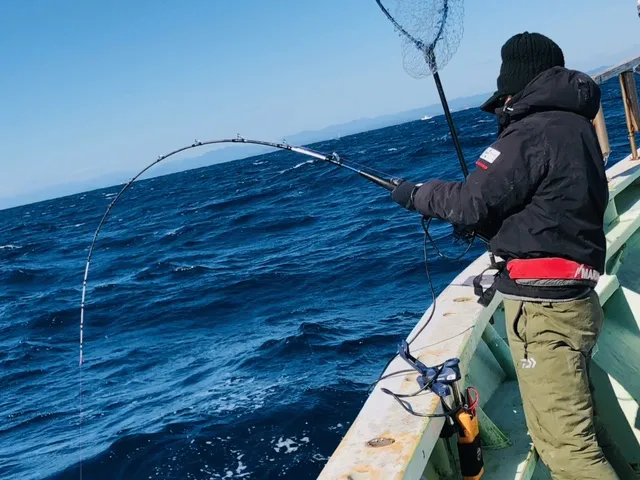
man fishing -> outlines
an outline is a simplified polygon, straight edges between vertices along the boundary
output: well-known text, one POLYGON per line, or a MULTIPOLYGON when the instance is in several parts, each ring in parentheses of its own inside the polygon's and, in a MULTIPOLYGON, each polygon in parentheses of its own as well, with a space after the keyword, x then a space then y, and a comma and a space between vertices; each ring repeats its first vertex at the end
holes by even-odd
POLYGON ((404 207, 426 216, 444 220, 463 230, 480 232, 490 240, 490 250, 505 261, 493 287, 504 297, 508 338, 516 369, 529 433, 541 458, 551 471, 554 479, 598 479, 635 478, 633 471, 613 443, 596 415, 588 372, 591 355, 603 325, 604 313, 594 290, 600 274, 604 273, 606 244, 602 218, 609 198, 602 152, 592 123, 600 108, 601 90, 587 74, 565 68, 563 52, 556 43, 541 34, 524 32, 509 39, 501 49, 502 63, 495 93, 480 108, 498 117, 498 139, 479 156, 476 170, 463 182, 430 181, 418 185, 405 181, 393 190, 392 199, 404 207))

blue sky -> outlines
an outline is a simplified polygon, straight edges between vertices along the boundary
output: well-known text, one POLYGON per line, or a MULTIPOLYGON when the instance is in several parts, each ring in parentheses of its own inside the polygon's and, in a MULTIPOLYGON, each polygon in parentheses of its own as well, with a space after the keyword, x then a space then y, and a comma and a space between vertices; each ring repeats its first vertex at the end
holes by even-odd
MULTIPOLYGON (((277 140, 295 133, 360 118, 392 113, 438 102, 432 79, 415 80, 403 71, 400 40, 373 0, 227 0, 116 0, 105 2, 73 0, 6 0, 0 3, 0 160, 3 173, 0 177, 0 199, 67 182, 89 179, 110 173, 134 171, 164 152, 198 139, 232 136, 239 132, 248 137, 277 140)), ((636 0, 468 0, 465 7, 464 36, 456 55, 441 74, 449 98, 492 91, 500 64, 499 50, 510 35, 526 30, 547 34, 562 46, 569 67, 588 69, 640 54, 640 23, 636 11, 636 0)))

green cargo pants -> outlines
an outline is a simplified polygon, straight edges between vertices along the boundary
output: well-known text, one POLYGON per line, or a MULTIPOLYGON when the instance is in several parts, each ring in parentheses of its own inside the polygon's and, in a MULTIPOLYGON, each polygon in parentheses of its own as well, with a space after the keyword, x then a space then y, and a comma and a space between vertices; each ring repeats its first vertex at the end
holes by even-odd
POLYGON ((525 416, 530 436, 542 460, 550 470, 554 480, 584 480, 635 479, 634 472, 624 459, 595 413, 588 370, 591 354, 603 325, 604 315, 596 293, 592 292, 587 298, 566 302, 525 302, 505 299, 506 326, 511 352, 515 363, 525 416))

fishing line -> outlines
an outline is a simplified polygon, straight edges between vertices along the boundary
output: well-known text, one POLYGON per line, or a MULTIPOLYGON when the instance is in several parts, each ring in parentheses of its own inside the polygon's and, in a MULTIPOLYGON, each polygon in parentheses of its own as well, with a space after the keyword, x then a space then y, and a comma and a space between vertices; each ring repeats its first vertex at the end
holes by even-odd
POLYGON ((412 398, 430 389, 426 386, 410 394, 397 394, 385 388, 381 388, 381 391, 393 397, 402 407, 406 411, 412 415, 427 418, 433 418, 452 417, 462 409, 461 405, 456 406, 454 409, 449 409, 441 400, 441 404, 445 410, 444 413, 427 414, 418 412, 416 412, 408 401, 404 400, 406 398, 412 398))
MULTIPOLYGON (((454 262, 462 259, 472 248, 476 238, 477 238, 477 234, 474 232, 469 239, 461 235, 460 236, 461 240, 468 243, 467 246, 463 252, 457 256, 451 257, 442 252, 428 231, 428 224, 425 230, 425 234, 428 238, 432 246, 439 257, 445 260, 454 262)), ((428 222, 430 225, 431 217, 428 222)), ((454 231, 454 236, 456 235, 454 231)))
MULTIPOLYGON (((431 220, 423 216, 421 224, 425 235, 423 245, 424 265, 431 296, 432 298, 432 305, 430 313, 425 322, 407 343, 410 346, 429 324, 433 318, 435 313, 437 298, 431 275, 428 258, 427 240, 431 238, 428 232, 428 226, 431 220)), ((372 389, 381 381, 399 374, 413 372, 416 370, 410 369, 406 369, 379 376, 379 378, 369 386, 368 392, 371 393, 372 389)), ((397 353, 388 360, 382 370, 383 374, 398 354, 397 353)))

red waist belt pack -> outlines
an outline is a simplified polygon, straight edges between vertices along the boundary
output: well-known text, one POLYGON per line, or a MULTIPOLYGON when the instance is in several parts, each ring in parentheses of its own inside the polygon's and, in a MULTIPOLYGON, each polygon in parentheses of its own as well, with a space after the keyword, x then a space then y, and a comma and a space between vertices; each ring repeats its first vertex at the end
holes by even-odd
POLYGON ((599 272, 592 267, 569 260, 558 258, 542 258, 538 259, 518 259, 512 260, 507 263, 507 268, 510 279, 554 279, 587 281, 597 283, 600 276, 599 272))

